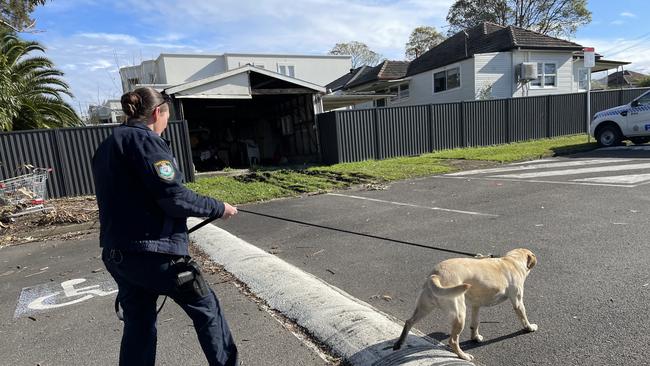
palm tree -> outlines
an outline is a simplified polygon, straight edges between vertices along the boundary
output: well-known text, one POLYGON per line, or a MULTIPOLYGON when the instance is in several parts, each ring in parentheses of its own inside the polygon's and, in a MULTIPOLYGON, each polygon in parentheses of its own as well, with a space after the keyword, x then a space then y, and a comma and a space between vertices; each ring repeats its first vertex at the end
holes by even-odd
POLYGON ((45 128, 68 127, 81 125, 81 121, 71 106, 62 99, 62 94, 72 97, 68 84, 61 79, 64 73, 54 68, 53 64, 48 58, 40 56, 29 56, 30 52, 37 51, 45 52, 44 48, 37 42, 21 40, 12 33, 0 34, 0 131, 6 131, 45 128))

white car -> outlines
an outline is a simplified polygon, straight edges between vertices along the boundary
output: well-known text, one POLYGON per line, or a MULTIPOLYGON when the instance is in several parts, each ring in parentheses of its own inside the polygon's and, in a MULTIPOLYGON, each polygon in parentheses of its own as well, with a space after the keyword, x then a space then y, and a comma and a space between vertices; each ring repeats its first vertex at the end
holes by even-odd
POLYGON ((615 146, 621 143, 622 140, 627 139, 631 141, 635 144, 642 144, 650 141, 650 90, 632 101, 631 103, 601 111, 595 114, 593 119, 590 124, 590 135, 594 137, 599 145, 604 147, 615 146))

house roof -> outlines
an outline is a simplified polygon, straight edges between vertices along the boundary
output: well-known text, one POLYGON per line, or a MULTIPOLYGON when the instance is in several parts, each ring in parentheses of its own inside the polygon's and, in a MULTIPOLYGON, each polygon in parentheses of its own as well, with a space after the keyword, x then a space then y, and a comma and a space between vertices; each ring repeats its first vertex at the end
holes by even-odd
POLYGON ((634 85, 640 81, 647 77, 647 75, 640 73, 632 71, 626 70, 621 71, 617 72, 608 75, 607 80, 607 86, 616 85, 634 85))
POLYGON ((352 70, 347 74, 333 81, 326 86, 329 89, 334 90, 347 89, 377 81, 394 80, 402 78, 406 76, 406 72, 408 68, 409 62, 407 61, 394 61, 386 60, 381 63, 373 67, 367 66, 363 66, 352 70))
MULTIPOLYGON (((191 89, 208 85, 208 84, 234 77, 241 74, 254 72, 287 82, 322 93, 325 93, 325 88, 321 86, 302 80, 294 78, 275 72, 249 65, 246 65, 241 67, 213 76, 185 83, 165 89, 166 93, 171 95, 172 94, 182 93, 191 89)), ((248 86, 250 90, 250 81, 248 86)))
POLYGON ((409 76, 442 67, 471 57, 475 54, 507 51, 519 48, 525 49, 558 50, 576 51, 582 50, 582 46, 576 43, 549 36, 522 28, 511 26, 503 26, 488 22, 483 22, 476 26, 457 33, 411 62, 406 75, 409 76))

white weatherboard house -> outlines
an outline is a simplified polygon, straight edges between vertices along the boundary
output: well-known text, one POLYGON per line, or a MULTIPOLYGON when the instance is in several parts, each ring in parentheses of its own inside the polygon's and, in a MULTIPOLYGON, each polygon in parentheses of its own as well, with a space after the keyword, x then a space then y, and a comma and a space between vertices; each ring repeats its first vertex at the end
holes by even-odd
POLYGON ((140 65, 120 68, 123 91, 129 91, 141 86, 149 86, 173 96, 173 118, 186 120, 189 128, 195 166, 199 170, 211 170, 255 164, 277 164, 285 162, 313 160, 318 157, 318 145, 314 114, 323 111, 321 96, 325 94, 324 84, 349 71, 351 64, 351 56, 334 56, 224 53, 217 55, 189 54, 161 54, 157 59, 144 61, 140 65))
MULTIPOLYGON (((587 70, 583 64, 582 45, 513 26, 506 27, 485 22, 470 29, 457 33, 411 62, 406 67, 398 61, 388 61, 379 67, 353 70, 328 86, 354 94, 373 92, 379 94, 391 94, 387 99, 374 102, 374 106, 395 106, 468 101, 479 99, 506 98, 568 93, 585 91, 587 86, 587 70)), ((612 69, 629 63, 606 60, 597 54, 596 67, 592 68, 592 73, 612 69)), ((367 102, 364 107, 371 106, 367 102)))

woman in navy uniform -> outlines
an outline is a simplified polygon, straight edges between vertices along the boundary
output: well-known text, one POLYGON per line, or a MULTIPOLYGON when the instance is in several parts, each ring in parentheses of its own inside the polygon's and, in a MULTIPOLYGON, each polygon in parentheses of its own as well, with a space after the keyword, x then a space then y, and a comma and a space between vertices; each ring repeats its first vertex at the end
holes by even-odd
POLYGON ((215 294, 206 284, 196 266, 189 267, 188 237, 186 222, 187 217, 209 217, 227 219, 237 214, 237 208, 212 198, 199 195, 185 187, 168 142, 160 136, 166 128, 170 112, 168 99, 152 88, 139 88, 122 96, 121 105, 129 121, 118 127, 97 149, 92 163, 100 220, 100 244, 104 263, 118 285, 118 299, 123 311, 124 328, 120 353, 120 365, 154 365, 156 352, 156 302, 159 295, 168 296, 181 306, 192 320, 201 346, 210 365, 237 365, 237 349, 215 294), (187 277, 190 281, 182 286, 178 280, 187 277))

